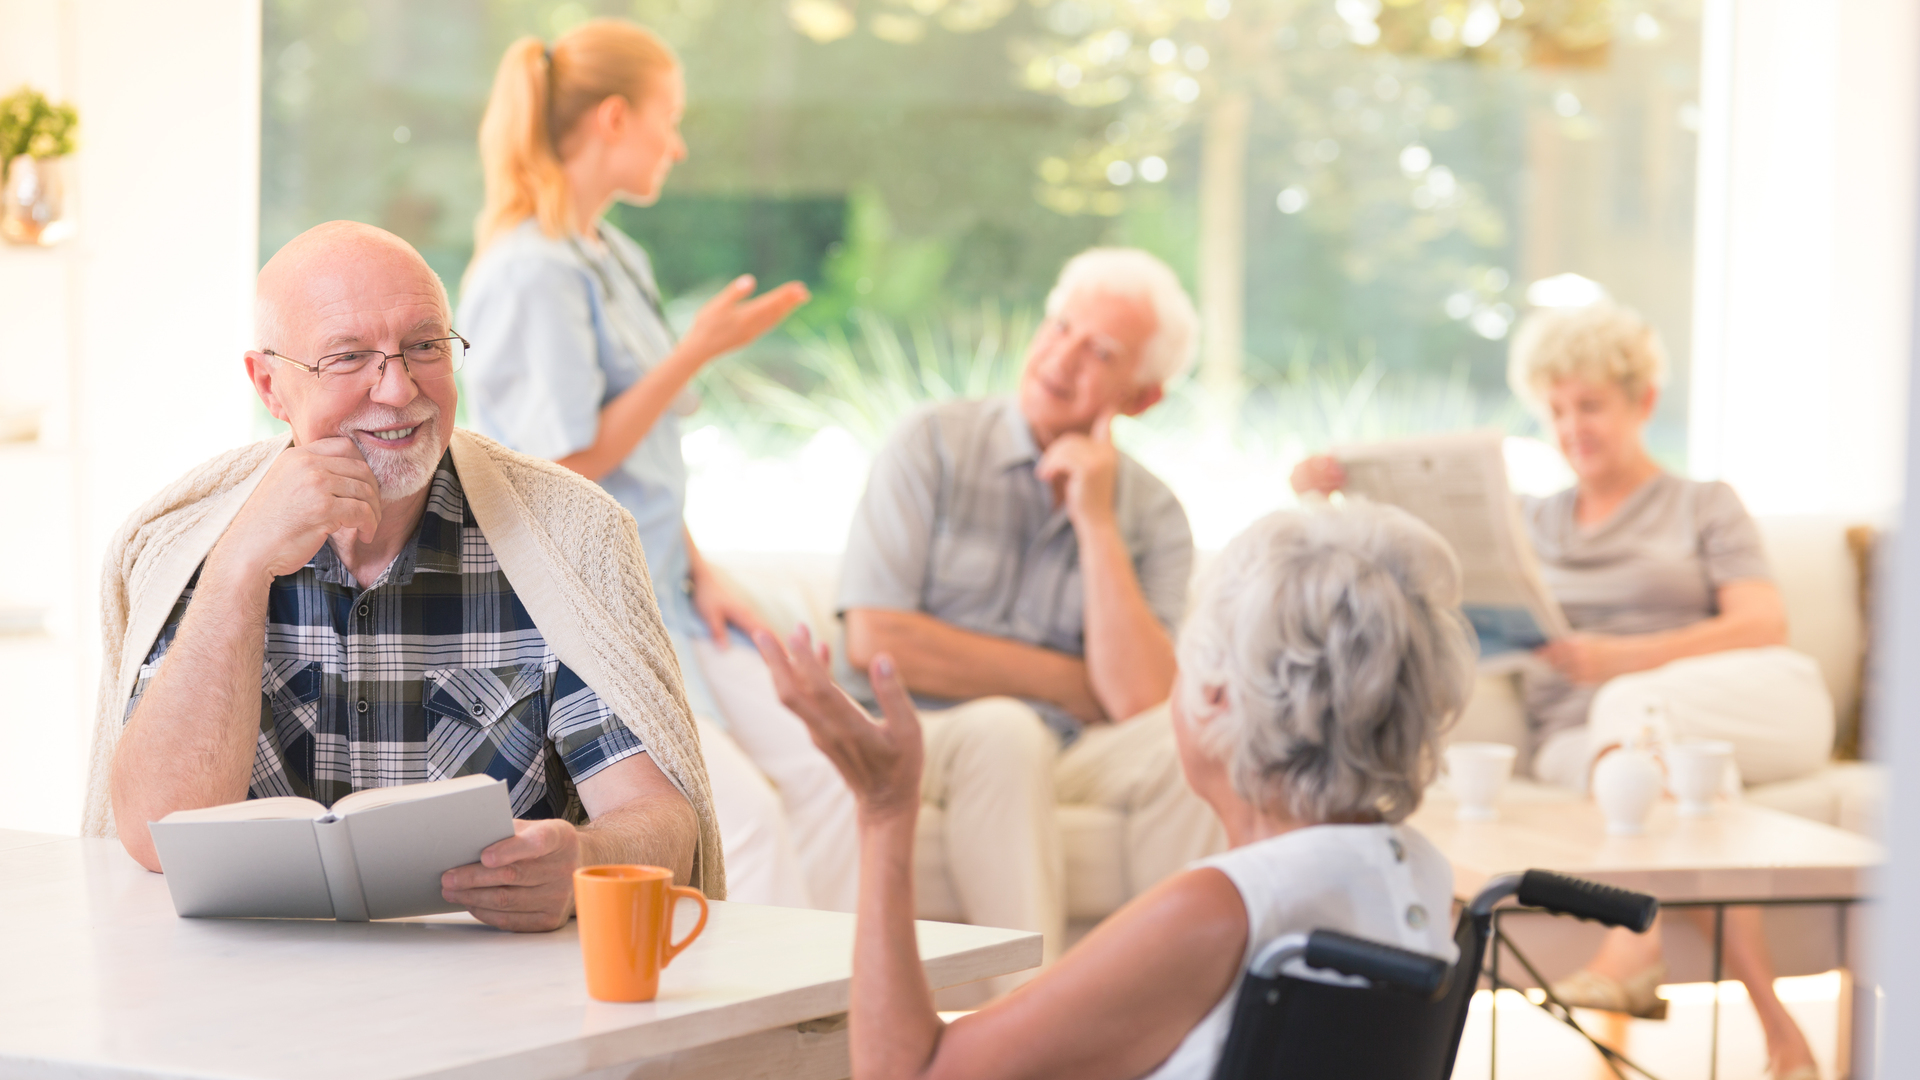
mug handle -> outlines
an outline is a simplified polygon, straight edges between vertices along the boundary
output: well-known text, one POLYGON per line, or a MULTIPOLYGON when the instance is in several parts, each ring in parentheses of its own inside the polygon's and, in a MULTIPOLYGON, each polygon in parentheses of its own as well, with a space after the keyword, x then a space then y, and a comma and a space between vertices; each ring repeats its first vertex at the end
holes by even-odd
POLYGON ((661 966, 664 967, 689 946, 703 931, 708 919, 709 909, 706 897, 700 890, 688 887, 670 886, 668 891, 674 905, 669 912, 667 933, 664 937, 661 966), (671 932, 672 912, 681 898, 689 898, 697 901, 700 907, 700 914, 695 927, 678 943, 673 942, 670 936, 671 932))

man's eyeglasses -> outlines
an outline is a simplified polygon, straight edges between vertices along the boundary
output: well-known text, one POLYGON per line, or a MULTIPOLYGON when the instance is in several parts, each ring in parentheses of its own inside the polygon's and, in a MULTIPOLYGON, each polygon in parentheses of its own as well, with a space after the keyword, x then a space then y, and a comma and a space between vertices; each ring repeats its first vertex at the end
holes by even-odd
POLYGON ((259 350, 264 354, 298 367, 314 375, 323 389, 335 392, 365 391, 378 384, 391 360, 401 359, 404 371, 417 382, 451 377, 461 366, 470 344, 461 336, 456 334, 404 345, 401 352, 389 354, 379 350, 358 350, 328 355, 309 365, 268 349, 259 350))

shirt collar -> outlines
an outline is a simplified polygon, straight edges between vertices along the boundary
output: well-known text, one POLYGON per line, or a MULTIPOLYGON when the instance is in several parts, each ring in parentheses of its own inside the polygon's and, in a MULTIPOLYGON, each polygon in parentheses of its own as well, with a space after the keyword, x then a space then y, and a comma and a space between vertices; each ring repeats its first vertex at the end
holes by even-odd
POLYGON ((1001 470, 1038 463, 1040 452, 1029 424, 1019 408, 1017 399, 1009 396, 1000 402, 1001 421, 996 425, 989 450, 993 467, 1001 470))
MULTIPOLYGON (((417 572, 460 573, 466 508, 463 491, 449 451, 441 458, 430 484, 424 513, 415 533, 378 580, 367 588, 383 585, 407 585, 417 572)), ((320 582, 352 588, 356 583, 330 543, 323 543, 308 564, 320 582)))

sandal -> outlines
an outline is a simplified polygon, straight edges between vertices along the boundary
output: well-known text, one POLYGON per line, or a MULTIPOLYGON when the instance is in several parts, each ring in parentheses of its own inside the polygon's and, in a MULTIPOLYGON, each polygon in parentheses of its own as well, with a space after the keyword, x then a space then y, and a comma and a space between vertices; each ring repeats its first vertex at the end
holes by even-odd
MULTIPOLYGON (((1669 1003, 1655 993, 1668 971, 1664 961, 1657 961, 1624 982, 1583 969, 1565 979, 1552 983, 1550 989, 1553 997, 1565 1005, 1617 1012, 1644 1019, 1665 1020, 1669 1003)), ((1803 1069, 1779 1080, 1818 1080, 1817 1074, 1810 1078, 1801 1075, 1803 1069)))

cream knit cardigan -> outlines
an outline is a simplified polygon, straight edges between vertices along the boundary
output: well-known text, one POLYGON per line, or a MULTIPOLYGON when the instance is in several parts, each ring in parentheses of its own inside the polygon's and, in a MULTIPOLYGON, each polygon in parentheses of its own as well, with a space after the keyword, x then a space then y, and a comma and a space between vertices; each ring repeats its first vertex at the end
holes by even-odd
MULTIPOLYGON (((704 763, 674 650, 662 625, 635 523, 629 513, 597 485, 555 464, 515 452, 469 431, 456 429, 450 442, 453 461, 473 515, 509 581, 556 656, 579 675, 638 734, 654 762, 691 803, 699 826, 691 883, 713 899, 725 898, 725 882, 719 833, 704 763)), ((116 835, 109 797, 110 771, 123 714, 141 665, 183 589, 290 438, 282 436, 225 453, 199 466, 140 507, 118 531, 108 549, 102 581, 103 662, 82 832, 99 838, 116 835)))

